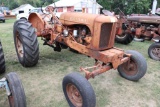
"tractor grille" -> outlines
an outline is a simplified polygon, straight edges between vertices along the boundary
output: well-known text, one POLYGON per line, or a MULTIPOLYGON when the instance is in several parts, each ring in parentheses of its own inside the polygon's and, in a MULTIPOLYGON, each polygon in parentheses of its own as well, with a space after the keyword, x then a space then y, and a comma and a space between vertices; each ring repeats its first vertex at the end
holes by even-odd
POLYGON ((100 39, 99 48, 103 48, 108 47, 111 35, 112 29, 113 24, 111 23, 103 23, 101 26, 100 39))

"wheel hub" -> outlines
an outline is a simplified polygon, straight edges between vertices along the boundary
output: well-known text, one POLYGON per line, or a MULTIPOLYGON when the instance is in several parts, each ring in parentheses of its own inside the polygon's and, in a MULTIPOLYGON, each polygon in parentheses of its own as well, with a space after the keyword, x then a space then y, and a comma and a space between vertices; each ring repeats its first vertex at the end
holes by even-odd
POLYGON ((136 74, 138 72, 138 68, 136 63, 132 60, 131 60, 127 62, 126 62, 123 67, 123 70, 126 74, 131 76, 136 74))
POLYGON ((82 101, 83 103, 82 96, 80 94, 79 90, 77 89, 75 85, 71 84, 68 84, 67 87, 66 86, 68 96, 73 105, 77 107, 82 107, 82 101))
POLYGON ((23 49, 23 45, 19 37, 19 33, 17 31, 16 40, 16 45, 17 51, 20 57, 23 57, 24 53, 23 49))
POLYGON ((154 48, 152 51, 153 55, 159 58, 160 58, 160 48, 154 48))

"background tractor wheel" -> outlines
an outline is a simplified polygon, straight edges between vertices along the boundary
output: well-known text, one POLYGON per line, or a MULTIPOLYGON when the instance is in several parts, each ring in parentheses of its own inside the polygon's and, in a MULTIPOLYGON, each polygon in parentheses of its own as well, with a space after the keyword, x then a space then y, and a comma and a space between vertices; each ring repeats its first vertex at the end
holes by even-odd
POLYGON ((9 96, 8 97, 9 102, 10 106, 11 107, 26 107, 26 99, 24 90, 21 82, 18 76, 15 72, 12 72, 8 74, 7 73, 6 78, 9 86, 10 92, 11 90, 11 95, 9 96))
POLYGON ((118 36, 120 35, 116 35, 115 40, 117 43, 125 44, 126 45, 132 42, 134 38, 134 36, 130 34, 121 34, 123 35, 118 36))
POLYGON ((118 72, 119 72, 121 76, 129 80, 133 81, 137 81, 142 78, 145 74, 147 69, 147 64, 145 58, 139 53, 136 51, 130 50, 125 53, 131 54, 130 60, 125 63, 121 64, 118 68, 118 72))
POLYGON ((24 19, 21 19, 17 21, 14 24, 14 41, 17 54, 19 61, 22 65, 22 66, 27 67, 31 67, 37 64, 38 63, 39 55, 39 46, 36 33, 35 34, 35 30, 32 26, 28 21, 24 19))
POLYGON ((148 50, 148 53, 149 57, 155 60, 160 61, 160 43, 154 43, 151 45, 150 46, 148 50))
POLYGON ((1 41, 0 42, 0 74, 4 73, 5 71, 5 60, 3 51, 1 41))
POLYGON ((70 107, 95 107, 96 105, 96 99, 94 91, 91 85, 88 81, 88 80, 78 73, 71 73, 64 77, 63 82, 63 91, 66 98, 68 102, 70 107))

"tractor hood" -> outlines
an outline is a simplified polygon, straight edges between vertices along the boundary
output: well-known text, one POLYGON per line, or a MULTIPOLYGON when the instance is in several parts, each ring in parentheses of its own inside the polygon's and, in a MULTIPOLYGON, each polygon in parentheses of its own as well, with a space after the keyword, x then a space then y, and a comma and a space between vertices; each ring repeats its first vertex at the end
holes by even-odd
POLYGON ((159 24, 160 22, 160 16, 149 16, 145 15, 147 16, 130 16, 126 19, 129 21, 134 21, 144 23, 152 23, 159 24))
POLYGON ((60 21, 61 21, 63 25, 68 25, 79 24, 86 25, 91 29, 92 29, 95 23, 95 22, 102 23, 113 23, 117 22, 117 18, 113 17, 114 16, 109 16, 94 14, 83 13, 73 12, 68 12, 61 14, 60 19, 60 21))

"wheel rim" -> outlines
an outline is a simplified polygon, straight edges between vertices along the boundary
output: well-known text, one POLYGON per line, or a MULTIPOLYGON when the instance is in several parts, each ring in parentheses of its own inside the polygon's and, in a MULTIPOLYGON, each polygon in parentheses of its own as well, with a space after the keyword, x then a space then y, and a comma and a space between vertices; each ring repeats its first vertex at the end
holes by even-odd
POLYGON ((152 49, 152 54, 156 57, 160 58, 160 48, 156 48, 152 49))
POLYGON ((17 31, 16 36, 16 44, 17 52, 20 57, 23 57, 24 53, 23 49, 23 45, 19 37, 19 33, 17 31))
POLYGON ((11 92, 11 95, 8 96, 8 100, 9 100, 10 107, 14 107, 14 99, 11 87, 11 85, 8 80, 8 85, 11 92))
POLYGON ((82 107, 83 100, 81 95, 79 91, 76 87, 76 86, 72 84, 68 84, 66 88, 67 94, 69 98, 69 99, 72 103, 74 106, 78 107, 82 107))
POLYGON ((132 76, 136 74, 137 74, 138 70, 138 68, 136 62, 131 59, 129 59, 131 60, 123 64, 123 72, 130 76, 132 76))
POLYGON ((12 95, 8 96, 10 107, 14 107, 14 99, 12 95))

